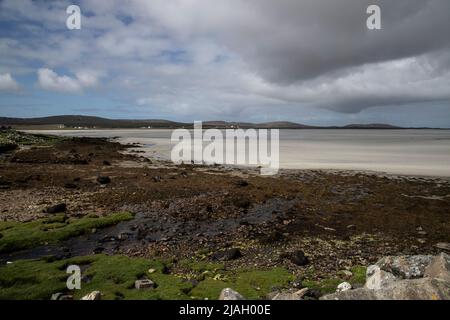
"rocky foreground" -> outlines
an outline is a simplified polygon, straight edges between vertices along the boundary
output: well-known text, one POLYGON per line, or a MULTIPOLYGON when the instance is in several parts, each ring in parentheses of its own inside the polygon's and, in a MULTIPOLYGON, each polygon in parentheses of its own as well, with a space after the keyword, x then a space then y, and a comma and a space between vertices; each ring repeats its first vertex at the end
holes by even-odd
MULTIPOLYGON (((450 249, 450 182, 444 179, 419 177, 398 177, 356 172, 282 171, 275 177, 260 177, 257 170, 211 166, 176 165, 142 157, 138 145, 124 145, 103 139, 67 138, 25 134, 10 130, 0 131, 0 295, 1 299, 49 299, 58 292, 58 297, 78 299, 98 290, 93 296, 107 299, 217 299, 224 288, 234 289, 247 299, 288 298, 293 294, 302 299, 329 299, 398 297, 369 292, 366 276, 367 267, 388 256, 424 256, 428 266, 433 258, 450 249), (82 265, 82 290, 69 291, 65 286, 65 267, 73 263, 82 265)), ((401 284, 405 279, 395 271, 381 267, 376 275, 401 284), (394 278, 381 272, 391 273, 394 278)), ((413 279, 413 283, 435 283, 431 276, 413 279)), ((446 298, 444 294, 428 298, 446 298)))

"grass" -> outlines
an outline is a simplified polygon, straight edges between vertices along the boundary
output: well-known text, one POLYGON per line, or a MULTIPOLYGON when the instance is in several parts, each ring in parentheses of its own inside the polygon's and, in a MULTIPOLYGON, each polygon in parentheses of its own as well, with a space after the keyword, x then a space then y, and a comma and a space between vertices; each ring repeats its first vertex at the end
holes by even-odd
POLYGON ((100 228, 117 224, 118 222, 129 220, 133 218, 133 213, 123 212, 109 215, 105 217, 100 217, 88 216, 76 219, 67 219, 64 214, 59 214, 49 218, 40 219, 29 222, 0 222, 0 253, 5 253, 37 246, 48 243, 53 243, 86 233, 93 228, 100 228))
POLYGON ((49 299, 53 293, 60 292, 73 294, 75 299, 79 299, 83 296, 95 290, 100 290, 103 299, 184 299, 188 298, 185 293, 191 289, 192 285, 185 281, 172 275, 167 275, 162 273, 164 265, 157 261, 138 258, 130 258, 118 255, 114 256, 94 255, 95 256, 78 257, 66 260, 49 262, 44 260, 26 260, 18 261, 0 268, 0 300, 21 299, 34 300, 49 299), (79 265, 82 269, 82 276, 91 279, 88 283, 82 282, 81 289, 70 292, 66 287, 66 280, 69 275, 65 271, 67 266, 72 264, 79 265), (158 285, 156 289, 134 290, 134 281, 146 275, 158 285), (154 273, 148 275, 149 268, 156 269, 154 273))
POLYGON ((355 266, 350 270, 353 274, 351 278, 346 280, 342 278, 337 277, 333 278, 329 278, 317 281, 311 280, 306 280, 302 281, 302 285, 311 289, 320 291, 322 294, 326 294, 333 293, 336 291, 338 285, 344 281, 349 282, 352 286, 357 285, 362 285, 365 283, 366 275, 366 267, 360 266, 355 266))
MULTIPOLYGON (((292 276, 287 270, 280 268, 265 271, 257 270, 220 271, 219 277, 211 271, 211 276, 206 277, 195 286, 181 274, 165 274, 165 264, 157 260, 152 260, 141 258, 131 258, 119 255, 109 256, 100 254, 91 256, 79 257, 58 261, 44 260, 27 260, 17 261, 0 268, 0 300, 23 299, 49 299, 53 293, 60 292, 67 294, 73 294, 75 299, 79 299, 83 296, 95 290, 102 292, 102 299, 130 299, 134 300, 145 299, 166 299, 170 300, 187 299, 217 299, 223 288, 230 287, 244 295, 248 299, 255 299, 262 298, 271 291, 273 286, 283 286, 292 280, 292 276), (66 287, 66 282, 68 275, 65 271, 70 264, 80 265, 82 272, 82 277, 90 281, 82 281, 81 290, 69 291, 66 287), (153 289, 144 289, 138 290, 134 288, 134 281, 143 277, 147 277, 156 283, 157 287, 153 289), (151 274, 148 269, 155 269, 151 274)), ((216 270, 216 264, 209 265, 203 261, 200 269, 196 263, 190 265, 197 270, 216 270)))
POLYGON ((207 278, 199 283, 190 293, 191 296, 198 299, 217 299, 221 290, 228 287, 239 292, 247 299, 253 300, 258 299, 263 299, 269 293, 275 290, 276 288, 286 286, 289 282, 293 280, 293 275, 284 268, 274 268, 270 270, 241 270, 231 273, 224 272, 223 274, 218 274, 222 277, 207 278))

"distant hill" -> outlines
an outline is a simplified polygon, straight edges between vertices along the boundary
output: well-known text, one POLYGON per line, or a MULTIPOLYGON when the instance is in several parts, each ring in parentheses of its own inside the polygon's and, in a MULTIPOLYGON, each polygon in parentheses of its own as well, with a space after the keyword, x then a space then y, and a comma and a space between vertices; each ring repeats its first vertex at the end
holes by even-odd
MULTIPOLYGON (((194 125, 191 123, 185 123, 159 119, 136 120, 124 119, 109 119, 100 117, 79 115, 62 115, 58 116, 54 116, 34 118, 16 118, 0 117, 0 125, 4 126, 23 127, 36 127, 67 128, 190 128, 194 125)), ((402 128, 386 124, 352 124, 341 127, 334 126, 328 127, 311 126, 287 121, 280 121, 260 123, 238 122, 216 121, 205 121, 202 128, 258 128, 299 129, 312 129, 316 128, 331 129, 398 129, 402 128)))
POLYGON ((155 119, 144 120, 110 119, 91 116, 75 115, 63 115, 59 116, 55 116, 35 118, 12 118, 0 117, 0 125, 21 126, 37 126, 60 125, 71 128, 79 127, 98 128, 140 128, 144 127, 161 128, 179 128, 185 126, 190 126, 191 124, 182 123, 165 120, 155 119))

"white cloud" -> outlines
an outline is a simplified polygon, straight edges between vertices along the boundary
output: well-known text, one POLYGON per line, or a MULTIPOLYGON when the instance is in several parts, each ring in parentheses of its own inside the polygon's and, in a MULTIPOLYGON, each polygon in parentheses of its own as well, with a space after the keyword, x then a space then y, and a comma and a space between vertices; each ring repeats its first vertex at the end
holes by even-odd
POLYGON ((19 85, 18 84, 13 78, 10 73, 6 73, 4 74, 0 74, 0 91, 16 91, 19 89, 19 85))
POLYGON ((81 92, 83 88, 87 88, 92 87, 98 84, 98 79, 95 74, 84 71, 77 72, 75 79, 65 75, 60 76, 52 70, 47 68, 42 68, 38 70, 38 83, 41 88, 46 90, 62 92, 68 92, 72 93, 81 92))

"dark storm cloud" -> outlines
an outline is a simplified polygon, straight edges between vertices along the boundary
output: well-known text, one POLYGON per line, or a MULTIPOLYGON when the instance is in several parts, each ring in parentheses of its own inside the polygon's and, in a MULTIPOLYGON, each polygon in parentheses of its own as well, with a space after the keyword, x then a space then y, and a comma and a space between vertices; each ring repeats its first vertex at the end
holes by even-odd
POLYGON ((12 31, 7 29, 0 41, 0 75, 10 84, 20 73, 37 75, 38 89, 62 93, 85 94, 85 104, 89 105, 89 90, 106 90, 128 105, 135 104, 141 110, 184 116, 195 114, 202 118, 239 118, 245 110, 275 110, 277 114, 292 114, 293 108, 324 108, 344 114, 354 114, 372 107, 382 107, 385 112, 410 105, 450 107, 450 0, 150 0, 79 0, 83 15, 82 28, 77 34, 66 30, 64 6, 69 2, 50 5, 46 2, 0 0, 0 19, 18 27, 12 31), (372 4, 380 5, 382 30, 367 30, 367 7, 372 4))

